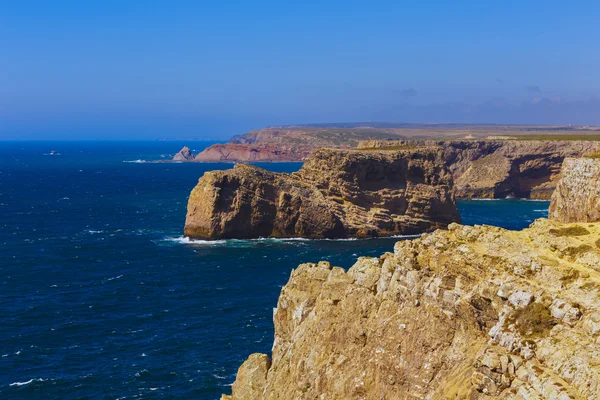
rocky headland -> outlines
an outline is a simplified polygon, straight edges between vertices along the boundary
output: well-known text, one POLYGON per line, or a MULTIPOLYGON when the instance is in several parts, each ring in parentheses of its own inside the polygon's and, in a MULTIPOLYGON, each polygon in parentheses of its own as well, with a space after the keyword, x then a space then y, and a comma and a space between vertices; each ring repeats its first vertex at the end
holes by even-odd
POLYGON ((206 172, 190 194, 184 232, 187 237, 202 239, 276 237, 334 238, 384 236, 419 233, 439 228, 460 220, 454 199, 452 176, 443 162, 442 153, 438 148, 421 147, 417 149, 389 151, 319 150, 306 161, 300 171, 291 174, 270 172, 250 165, 238 164, 231 170, 206 172))
POLYGON ((555 189, 560 173, 563 160, 568 157, 580 157, 590 155, 600 151, 600 141, 575 140, 380 140, 359 142, 358 149, 396 149, 400 147, 429 146, 439 146, 443 151, 443 157, 454 178, 457 198, 502 198, 511 197, 541 199, 549 199, 555 189))
POLYGON ((560 180, 555 191, 552 195, 548 218, 563 222, 596 222, 600 221, 600 157, 593 158, 568 158, 564 160, 560 180))
POLYGON ((569 223, 540 219, 523 231, 512 231, 489 226, 463 226, 455 224, 416 239, 397 242, 393 251, 377 258, 361 257, 348 271, 325 262, 302 264, 292 271, 289 281, 282 289, 274 314, 275 336, 271 355, 253 354, 240 367, 230 395, 222 395, 225 399, 600 399, 600 223, 569 223))
POLYGON ((346 127, 308 126, 266 128, 235 137, 229 143, 212 145, 195 156, 186 147, 174 157, 174 161, 222 162, 303 161, 320 148, 354 148, 363 149, 426 146, 440 146, 444 152, 444 160, 454 176, 457 198, 499 198, 512 197, 542 199, 549 199, 554 190, 563 160, 568 157, 583 157, 600 151, 600 142, 597 135, 598 130, 591 131, 584 135, 558 128, 544 127, 424 125, 389 126, 385 125, 375 127, 350 125, 346 127), (527 136, 533 130, 535 135, 527 136), (568 131, 569 135, 559 133, 568 131))
POLYGON ((540 138, 547 137, 555 139, 564 138, 571 141, 573 138, 590 139, 598 138, 600 128, 594 127, 559 126, 541 126, 454 124, 383 123, 362 123, 318 124, 269 127, 251 131, 243 135, 233 137, 229 142, 212 145, 194 157, 193 161, 202 161, 211 162, 215 161, 234 162, 269 161, 303 161, 315 151, 322 148, 355 148, 360 141, 369 140, 401 140, 405 139, 420 140, 426 139, 435 140, 451 140, 467 138, 476 139, 495 139, 540 138))

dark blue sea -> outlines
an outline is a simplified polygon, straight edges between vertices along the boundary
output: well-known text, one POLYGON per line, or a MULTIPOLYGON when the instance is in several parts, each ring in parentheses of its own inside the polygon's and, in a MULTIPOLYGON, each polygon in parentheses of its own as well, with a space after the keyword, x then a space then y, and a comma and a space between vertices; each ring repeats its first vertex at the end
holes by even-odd
MULTIPOLYGON (((188 194, 204 171, 230 168, 232 164, 166 163, 143 162, 168 159, 185 144, 177 142, 0 142, 0 399, 218 399, 221 393, 229 393, 239 364, 252 352, 270 353, 273 335, 272 314, 282 285, 286 283, 291 270, 301 262, 325 260, 348 269, 359 255, 376 255, 392 250, 395 239, 347 240, 333 241, 288 240, 223 241, 191 243, 182 237, 188 194)), ((511 200, 463 201, 458 204, 465 224, 491 224, 517 230, 527 226, 536 218, 547 216, 548 202, 511 200)), ((270 170, 291 172, 302 166, 296 163, 262 164, 270 170)), ((208 143, 192 142, 191 147, 199 151, 208 143)))

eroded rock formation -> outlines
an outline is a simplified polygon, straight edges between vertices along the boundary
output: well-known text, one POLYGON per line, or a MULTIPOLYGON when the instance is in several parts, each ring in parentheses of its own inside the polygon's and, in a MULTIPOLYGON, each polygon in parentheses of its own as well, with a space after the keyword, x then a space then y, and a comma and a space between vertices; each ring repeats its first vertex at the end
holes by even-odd
POLYGON ((414 240, 397 242, 393 252, 377 258, 361 258, 347 272, 326 262, 303 264, 293 271, 287 284, 283 287, 274 314, 275 336, 271 360, 265 355, 254 354, 240 367, 231 396, 223 395, 225 399, 600 399, 600 223, 574 225, 541 219, 522 231, 511 231, 488 226, 463 226, 456 224, 414 240))
POLYGON ((561 177, 558 183, 555 191, 552 196, 549 212, 549 218, 564 222, 591 222, 600 221, 600 158, 565 158, 562 168, 561 177))
POLYGON ((371 148, 427 146, 438 146, 443 149, 445 161, 454 177, 457 198, 496 198, 515 197, 549 199, 555 189, 563 160, 568 157, 581 157, 600 151, 600 142, 580 140, 391 140, 359 142, 358 147, 364 149, 371 148))
POLYGON ((303 166, 301 170, 293 174, 275 173, 248 165, 236 165, 232 170, 206 172, 190 195, 184 232, 187 237, 207 239, 230 238, 287 237, 332 238, 377 236, 419 233, 445 226, 460 219, 452 192, 452 177, 444 164, 441 150, 423 147, 415 150, 388 151, 322 150, 315 153, 303 166))
POLYGON ((185 146, 173 157, 173 161, 190 161, 194 160, 195 157, 187 146, 185 146))

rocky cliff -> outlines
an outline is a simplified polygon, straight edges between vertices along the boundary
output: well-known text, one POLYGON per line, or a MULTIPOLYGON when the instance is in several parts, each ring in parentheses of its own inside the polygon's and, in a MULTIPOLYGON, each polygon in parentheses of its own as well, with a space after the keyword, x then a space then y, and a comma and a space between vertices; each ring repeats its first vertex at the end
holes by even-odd
POLYGON ((215 144, 205 149, 196 156, 193 161, 212 162, 228 162, 237 161, 252 162, 263 161, 267 162, 288 161, 301 161, 307 158, 314 150, 303 147, 287 146, 284 145, 278 146, 271 144, 256 145, 240 143, 231 143, 227 144, 215 144))
POLYGON ((556 189, 552 196, 549 212, 549 218, 564 222, 591 222, 600 221, 600 158, 565 158, 562 168, 561 176, 556 189))
POLYGON ((173 161, 190 161, 194 160, 195 156, 194 156, 189 148, 190 147, 185 146, 173 157, 173 161))
POLYGON ((272 355, 254 354, 240 367, 230 396, 223 395, 225 399, 600 399, 600 223, 567 224, 541 219, 522 231, 511 231, 488 226, 463 226, 456 224, 414 240, 397 242, 393 252, 377 258, 361 258, 347 271, 324 262, 303 264, 293 271, 287 284, 283 287, 274 314, 275 334, 272 355))
POLYGON ((414 150, 384 151, 320 150, 307 160, 300 171, 292 174, 274 173, 248 165, 237 165, 231 170, 206 172, 190 194, 184 232, 187 237, 206 239, 231 238, 279 237, 337 238, 352 237, 385 236, 397 234, 413 234, 435 229, 460 220, 452 192, 452 177, 443 163, 441 150, 424 147, 414 150))
POLYGON ((194 161, 229 161, 233 162, 266 161, 302 161, 319 148, 355 148, 360 140, 407 139, 449 139, 472 138, 480 139, 489 138, 502 138, 513 139, 517 137, 545 137, 573 139, 575 137, 598 139, 600 128, 594 127, 554 126, 529 126, 489 124, 488 125, 456 124, 380 123, 367 122, 361 123, 321 124, 278 126, 251 131, 243 135, 233 137, 228 143, 214 145, 197 155, 194 161))
POLYGON ((259 161, 303 161, 318 149, 323 148, 355 148, 359 140, 371 139, 402 138, 398 129, 365 127, 333 128, 287 127, 275 127, 252 131, 244 135, 235 137, 228 143, 212 145, 196 156, 195 161, 240 161, 244 162, 259 161))
POLYGON ((496 198, 515 197, 549 199, 556 186, 563 160, 567 157, 581 157, 600 151, 600 142, 581 140, 393 140, 361 141, 357 146, 362 149, 383 148, 396 148, 406 146, 440 146, 444 153, 443 157, 454 177, 457 198, 496 198))

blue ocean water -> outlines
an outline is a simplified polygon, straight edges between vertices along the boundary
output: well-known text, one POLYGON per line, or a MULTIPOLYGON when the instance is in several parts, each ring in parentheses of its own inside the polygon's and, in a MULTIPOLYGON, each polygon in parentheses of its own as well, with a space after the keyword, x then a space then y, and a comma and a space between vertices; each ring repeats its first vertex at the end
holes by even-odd
MULTIPOLYGON (((191 242, 181 237, 188 194, 204 171, 230 168, 232 164, 160 163, 142 161, 168 159, 185 144, 177 142, 0 142, 0 399, 131 399, 135 398, 218 399, 221 393, 229 393, 239 364, 252 352, 270 353, 273 338, 272 315, 281 286, 285 284, 292 268, 301 262, 326 260, 347 269, 359 255, 378 255, 393 248, 396 239, 321 241, 299 240, 274 240, 191 242)), ((509 200, 483 201, 459 201, 464 224, 489 224, 518 230, 547 215, 548 202, 509 200)), ((262 164, 270 170, 290 172, 300 168, 298 163, 262 164)), ((195 151, 208 144, 194 142, 195 151)))

